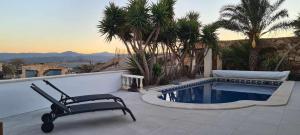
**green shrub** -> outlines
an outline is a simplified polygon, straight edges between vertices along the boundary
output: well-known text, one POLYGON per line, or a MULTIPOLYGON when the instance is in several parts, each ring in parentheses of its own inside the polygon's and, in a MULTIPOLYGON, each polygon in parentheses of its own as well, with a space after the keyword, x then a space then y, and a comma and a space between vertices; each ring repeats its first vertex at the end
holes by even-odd
POLYGON ((153 65, 153 69, 151 70, 153 70, 153 74, 157 77, 161 76, 162 74, 162 68, 160 64, 156 63, 153 65))
MULTIPOLYGON (((129 56, 127 59, 128 59, 127 63, 130 67, 129 70, 131 74, 138 75, 142 75, 142 74, 138 67, 136 63, 133 59, 133 58, 129 56)), ((137 61, 140 65, 143 65, 141 56, 140 56, 136 54, 133 55, 133 56, 137 61)), ((150 60, 150 56, 149 54, 145 54, 146 58, 147 62, 148 61, 150 60)))
POLYGON ((224 69, 237 70, 248 70, 249 68, 249 60, 250 50, 250 46, 251 45, 243 43, 245 44, 238 44, 230 46, 231 47, 224 48, 221 50, 223 62, 223 65, 224 69))
MULTIPOLYGON (((275 54, 271 55, 263 55, 261 59, 260 68, 259 68, 260 70, 269 71, 274 71, 278 63, 280 62, 281 58, 281 57, 275 54)), ((279 67, 278 71, 279 70, 281 71, 285 70, 289 70, 289 63, 287 59, 285 59, 279 67)))

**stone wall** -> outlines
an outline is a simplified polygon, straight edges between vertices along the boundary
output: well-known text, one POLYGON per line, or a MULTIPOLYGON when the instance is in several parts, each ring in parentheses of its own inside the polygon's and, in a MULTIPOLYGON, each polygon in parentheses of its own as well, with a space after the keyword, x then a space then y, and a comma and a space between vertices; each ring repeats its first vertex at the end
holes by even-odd
MULTIPOLYGON (((300 38, 298 37, 284 37, 282 38, 269 38, 261 39, 259 42, 258 48, 263 48, 272 47, 279 50, 283 50, 286 49, 288 44, 292 44, 290 45, 296 44, 300 44, 300 38)), ((247 40, 231 40, 227 41, 220 41, 219 44, 222 47, 227 47, 232 45, 236 45, 244 43, 247 43, 247 40)), ((297 48, 300 49, 300 47, 297 48)))
MULTIPOLYGON (((288 58, 288 59, 292 67, 291 67, 293 74, 299 74, 300 76, 300 38, 298 37, 284 37, 282 38, 274 38, 262 39, 259 41, 259 45, 257 47, 260 49, 267 48, 271 48, 276 49, 278 54, 281 56, 288 50, 289 46, 297 46, 289 53, 288 58)), ((220 41, 219 44, 222 47, 228 47, 233 45, 237 45, 245 43, 247 43, 247 40, 233 40, 229 41, 220 41)))

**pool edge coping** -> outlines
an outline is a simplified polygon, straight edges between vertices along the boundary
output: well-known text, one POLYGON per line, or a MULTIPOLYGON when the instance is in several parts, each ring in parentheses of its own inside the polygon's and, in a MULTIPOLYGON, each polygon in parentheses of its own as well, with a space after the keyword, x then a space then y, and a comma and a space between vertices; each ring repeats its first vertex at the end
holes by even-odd
MULTIPOLYGON (((141 93, 143 94, 142 96, 142 100, 150 104, 165 107, 182 109, 201 110, 218 110, 235 109, 244 108, 254 106, 282 106, 288 104, 291 95, 294 88, 295 82, 296 81, 283 81, 283 82, 267 101, 262 101, 242 100, 228 103, 210 104, 202 104, 182 103, 178 103, 165 101, 158 98, 161 94, 160 90, 174 87, 179 86, 179 85, 169 84, 171 85, 160 86, 148 89, 147 91, 142 89, 141 93)), ((214 78, 204 78, 200 79, 197 79, 189 81, 183 82, 180 85, 184 85, 189 84, 196 82, 209 80, 214 78)))

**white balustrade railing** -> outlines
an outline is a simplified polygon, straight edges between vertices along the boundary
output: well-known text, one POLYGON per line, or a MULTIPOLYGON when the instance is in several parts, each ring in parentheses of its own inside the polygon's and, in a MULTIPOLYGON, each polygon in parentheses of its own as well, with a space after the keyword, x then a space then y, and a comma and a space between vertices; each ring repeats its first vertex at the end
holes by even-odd
POLYGON ((137 87, 141 89, 143 89, 143 82, 144 76, 132 75, 126 74, 122 74, 122 88, 125 89, 129 89, 132 85, 134 82, 135 81, 136 81, 137 87))

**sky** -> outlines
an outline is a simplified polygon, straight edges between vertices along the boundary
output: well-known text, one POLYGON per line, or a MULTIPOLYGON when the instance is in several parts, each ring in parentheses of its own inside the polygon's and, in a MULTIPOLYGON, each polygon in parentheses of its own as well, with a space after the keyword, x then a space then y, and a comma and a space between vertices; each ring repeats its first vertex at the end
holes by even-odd
MULTIPOLYGON (((118 5, 123 6, 127 5, 127 0, 0 0, 0 52, 15 52, 19 53, 38 52, 60 52, 71 51, 83 53, 110 52, 115 52, 116 48, 125 52, 124 46, 117 38, 111 42, 106 42, 104 38, 98 31, 97 26, 99 22, 103 17, 103 13, 105 6, 107 6, 109 2, 114 2, 118 5)), ((200 13, 200 21, 204 24, 208 24, 215 21, 219 18, 219 10, 225 5, 239 3, 240 0, 177 0, 175 7, 176 18, 183 17, 188 11, 195 11, 200 13)), ((300 12, 300 0, 286 0, 282 7, 288 9, 291 20, 296 18, 300 12)), ((224 40, 245 39, 243 35, 233 32, 225 30, 218 30, 220 40, 224 40)), ((293 36, 292 30, 285 30, 287 31, 274 32, 266 35, 266 38, 275 37, 280 37, 293 36)), ((275 0, 270 0, 271 2, 275 2, 275 0)), ((154 3, 156 0, 152 0, 154 3)))

